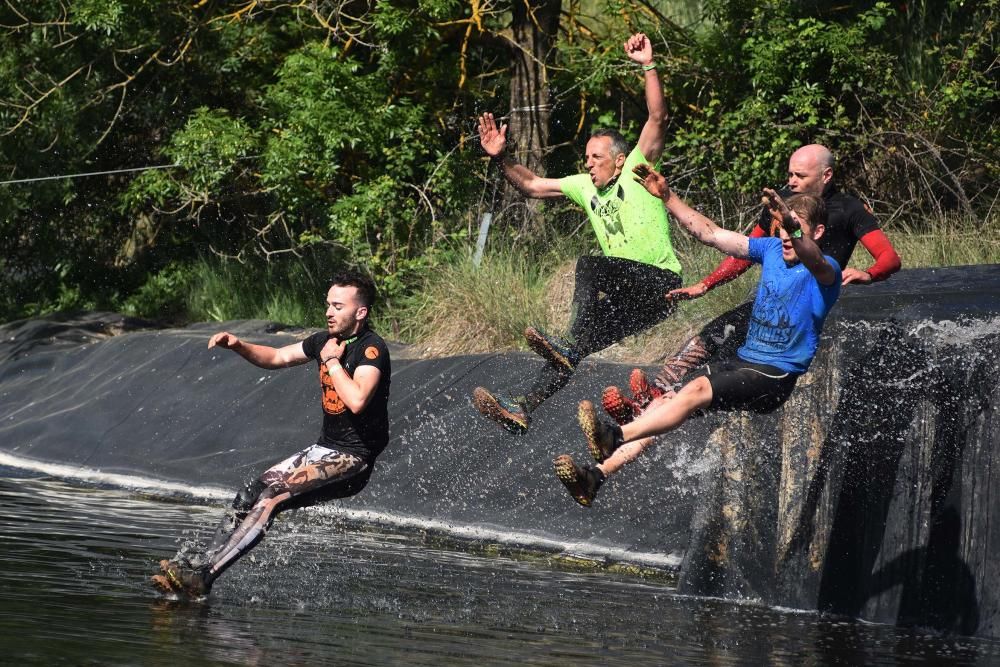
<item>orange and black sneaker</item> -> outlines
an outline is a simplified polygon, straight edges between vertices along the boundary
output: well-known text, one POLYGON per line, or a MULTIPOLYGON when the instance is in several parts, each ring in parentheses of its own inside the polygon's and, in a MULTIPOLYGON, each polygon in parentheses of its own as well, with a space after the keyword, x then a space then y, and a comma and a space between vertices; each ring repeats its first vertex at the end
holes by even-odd
POLYGON ((211 586, 207 580, 203 571, 184 567, 175 561, 160 560, 162 575, 154 575, 152 579, 154 586, 166 592, 173 593, 191 598, 200 598, 208 595, 211 586))
POLYGON ((639 368, 635 368, 631 371, 629 381, 634 403, 636 407, 635 414, 636 416, 640 413, 655 399, 665 395, 665 391, 655 384, 650 384, 643 370, 639 368))
POLYGON ((605 388, 602 394, 602 406, 606 413, 613 418, 616 423, 620 425, 624 425, 630 423, 641 410, 634 401, 625 397, 617 386, 610 386, 605 388))
POLYGON ((558 337, 550 335, 538 328, 530 326, 524 330, 525 338, 529 346, 534 352, 547 360, 554 365, 570 372, 574 371, 580 360, 579 353, 566 341, 558 337))
POLYGON ((513 399, 507 398, 501 395, 495 395, 482 387, 478 387, 473 390, 472 403, 481 414, 513 433, 518 434, 525 432, 530 424, 530 418, 523 404, 513 399))
POLYGON ((572 458, 568 455, 559 455, 553 462, 555 473, 575 501, 585 507, 589 507, 594 499, 598 490, 605 479, 604 474, 597 468, 589 465, 581 467, 576 465, 572 458))
POLYGON ((661 389, 668 398, 672 398, 683 384, 683 380, 687 375, 707 362, 709 353, 702 338, 696 335, 687 341, 682 349, 672 358, 665 363, 655 379, 655 385, 661 389))
POLYGON ((623 436, 620 426, 608 424, 599 419, 592 402, 585 400, 580 402, 578 410, 578 422, 586 437, 588 448, 594 460, 600 463, 612 455, 615 450, 623 444, 623 436))

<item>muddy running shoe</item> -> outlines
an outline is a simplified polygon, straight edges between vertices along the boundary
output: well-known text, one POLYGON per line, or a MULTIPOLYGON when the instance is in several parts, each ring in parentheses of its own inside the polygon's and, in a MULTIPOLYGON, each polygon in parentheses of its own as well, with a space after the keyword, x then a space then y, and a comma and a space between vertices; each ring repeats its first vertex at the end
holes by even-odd
POLYGON ((199 598, 208 595, 211 585, 207 582, 203 571, 186 568, 173 561, 161 560, 160 565, 163 575, 154 575, 153 582, 157 587, 161 587, 161 581, 165 579, 172 592, 191 598, 199 598))
POLYGON ((594 460, 600 463, 612 455, 615 450, 623 444, 623 438, 620 426, 607 424, 599 419, 593 404, 589 401, 585 400, 580 402, 578 410, 578 422, 586 437, 589 450, 594 460))
POLYGON ((574 371, 580 360, 579 354, 571 345, 561 338, 547 334, 543 330, 530 326, 525 329, 524 334, 529 347, 536 353, 555 365, 571 372, 574 371))
POLYGON ((602 394, 602 406, 606 413, 613 418, 616 423, 620 425, 624 425, 630 423, 639 413, 641 409, 634 401, 625 397, 617 386, 610 386, 605 388, 602 394))
POLYGON ((598 490, 605 479, 604 474, 597 468, 589 465, 581 467, 576 465, 572 458, 568 455, 559 455, 553 462, 555 473, 576 502, 585 507, 589 507, 595 497, 598 490))
POLYGON ((165 575, 159 574, 151 576, 151 582, 154 588, 155 588, 164 594, 171 595, 176 595, 180 593, 171 586, 170 582, 165 575))
POLYGON ((707 360, 709 355, 703 340, 698 336, 694 336, 685 343, 684 347, 671 359, 667 361, 655 379, 656 386, 660 388, 669 399, 681 388, 684 377, 693 370, 703 365, 707 360))
POLYGON ((631 371, 629 381, 635 407, 635 416, 637 416, 654 400, 666 394, 661 388, 654 384, 650 384, 643 370, 639 368, 635 368, 631 371))
POLYGON ((500 425, 510 432, 518 434, 525 432, 530 424, 530 418, 523 405, 517 401, 500 395, 493 395, 486 389, 478 386, 473 392, 472 403, 481 414, 500 425))

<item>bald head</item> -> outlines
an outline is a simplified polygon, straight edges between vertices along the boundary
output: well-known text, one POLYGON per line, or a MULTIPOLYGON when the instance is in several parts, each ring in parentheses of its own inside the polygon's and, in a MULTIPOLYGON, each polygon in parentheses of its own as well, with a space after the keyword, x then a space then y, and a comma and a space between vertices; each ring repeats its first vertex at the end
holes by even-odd
POLYGON ((788 171, 788 186, 793 192, 821 196, 825 185, 832 179, 834 160, 832 153, 825 146, 818 144, 810 144, 800 148, 793 153, 789 160, 788 171))

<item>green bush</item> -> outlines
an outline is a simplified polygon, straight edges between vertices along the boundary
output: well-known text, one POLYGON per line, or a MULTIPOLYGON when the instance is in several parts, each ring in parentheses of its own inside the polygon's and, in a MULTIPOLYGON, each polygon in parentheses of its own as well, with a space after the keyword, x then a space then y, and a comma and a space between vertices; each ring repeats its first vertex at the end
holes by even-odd
MULTIPOLYGON (((0 6, 0 165, 10 179, 45 179, 0 188, 0 317, 8 320, 66 307, 119 308, 152 314, 269 312, 307 318, 311 310, 286 309, 287 298, 252 283, 262 277, 314 272, 311 256, 323 254, 325 264, 359 266, 375 277, 390 313, 419 297, 426 277, 451 264, 455 246, 473 244, 478 216, 496 201, 511 203, 501 190, 487 201, 493 186, 475 134, 474 117, 485 109, 508 115, 527 102, 550 113, 549 176, 575 172, 587 132, 598 124, 619 127, 634 141, 646 117, 640 70, 622 56, 625 36, 641 29, 653 39, 670 111, 666 166, 678 188, 709 197, 733 198, 783 181, 787 156, 804 142, 826 142, 839 157, 838 180, 873 201, 887 227, 934 233, 933 220, 995 218, 1000 176, 997 142, 996 30, 1000 0, 890 3, 880 0, 834 4, 769 0, 590 1, 565 4, 545 75, 550 89, 509 96, 520 46, 511 43, 513 13, 501 3, 384 0, 329 14, 286 3, 204 3, 40 0, 0 6), (190 269, 192 290, 216 271, 249 282, 247 304, 206 288, 186 308, 179 297, 190 269), (50 176, 172 164, 179 167, 64 179, 50 176), (686 23, 703 6, 701 20, 686 23)), ((581 218, 555 206, 525 229, 501 228, 496 232, 526 257, 543 257, 550 242, 577 229, 581 218)), ((409 330, 407 321, 389 319, 391 330, 409 330)))

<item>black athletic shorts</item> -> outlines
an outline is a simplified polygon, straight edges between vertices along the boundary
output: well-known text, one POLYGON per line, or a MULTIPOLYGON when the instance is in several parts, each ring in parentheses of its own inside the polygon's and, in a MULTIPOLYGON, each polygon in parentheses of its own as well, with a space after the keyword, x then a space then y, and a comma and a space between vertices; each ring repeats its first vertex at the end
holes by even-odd
POLYGON ((782 405, 789 397, 800 374, 791 373, 772 366, 753 363, 735 357, 724 361, 710 363, 695 371, 685 380, 685 384, 697 377, 706 376, 712 387, 713 395, 709 410, 744 410, 761 413, 771 412, 782 405))

